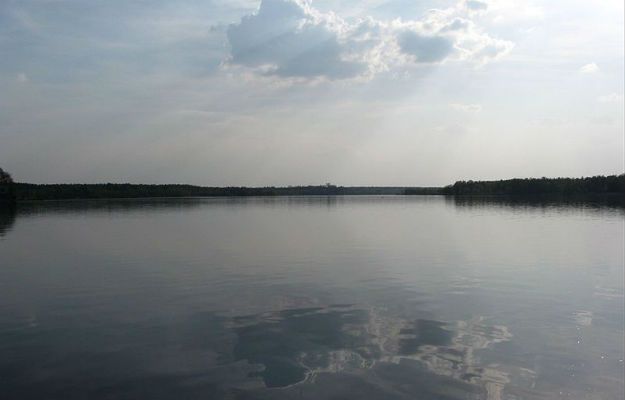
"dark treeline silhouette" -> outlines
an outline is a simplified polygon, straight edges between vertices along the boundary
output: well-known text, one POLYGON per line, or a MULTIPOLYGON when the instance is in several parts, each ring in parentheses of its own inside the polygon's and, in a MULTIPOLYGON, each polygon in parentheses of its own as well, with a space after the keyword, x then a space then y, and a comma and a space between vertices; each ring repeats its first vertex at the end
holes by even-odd
POLYGON ((11 175, 7 172, 0 168, 0 202, 3 206, 7 204, 15 202, 14 188, 13 181, 11 175))
POLYGON ((116 198, 182 197, 245 196, 283 196, 316 195, 394 195, 404 194, 407 189, 413 190, 419 188, 392 187, 346 187, 331 185, 307 186, 272 187, 205 187, 181 184, 161 185, 127 184, 40 184, 14 183, 14 192, 17 200, 51 200, 74 199, 116 198))
POLYGON ((412 187, 408 188, 405 188, 402 194, 409 195, 439 195, 443 194, 443 188, 437 187, 412 187))
POLYGON ((442 188, 436 187, 388 187, 358 186, 346 187, 329 184, 321 185, 277 187, 208 187, 180 184, 157 184, 153 185, 143 184, 114 183, 98 184, 34 184, 14 182, 10 175, 0 168, 0 202, 34 200, 95 199, 111 198, 188 197, 251 196, 312 196, 365 195, 433 195, 476 196, 515 196, 519 195, 526 196, 544 195, 568 196, 619 193, 625 193, 625 174, 577 178, 535 178, 492 181, 460 181, 442 188))
POLYGON ((577 178, 540 178, 514 179, 494 181, 459 181, 442 189, 442 193, 446 195, 557 195, 573 195, 625 193, 625 174, 620 175, 600 176, 577 178))
POLYGON ((9 184, 13 182, 11 175, 7 172, 0 168, 0 184, 9 184))

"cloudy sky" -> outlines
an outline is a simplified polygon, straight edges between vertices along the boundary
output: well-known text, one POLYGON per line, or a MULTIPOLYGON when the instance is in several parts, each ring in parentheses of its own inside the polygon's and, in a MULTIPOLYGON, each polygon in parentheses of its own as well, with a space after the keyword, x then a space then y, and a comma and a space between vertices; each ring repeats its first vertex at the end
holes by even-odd
POLYGON ((334 183, 344 185, 441 185, 461 179, 491 179, 538 176, 581 176, 624 172, 624 13, 622 0, 367 0, 363 1, 299 0, 0 0, 0 167, 10 171, 17 180, 33 182, 91 182, 188 183, 207 185, 274 185, 334 183))

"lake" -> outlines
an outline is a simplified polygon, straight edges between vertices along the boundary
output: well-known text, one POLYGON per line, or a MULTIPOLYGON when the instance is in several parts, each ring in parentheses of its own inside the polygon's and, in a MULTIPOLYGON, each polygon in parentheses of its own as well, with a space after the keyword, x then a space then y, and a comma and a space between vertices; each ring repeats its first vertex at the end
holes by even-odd
POLYGON ((17 210, 0 212, 0 399, 591 399, 622 399, 624 395, 624 207, 602 202, 535 202, 489 199, 457 199, 434 196, 223 198, 45 202, 18 205, 17 210))

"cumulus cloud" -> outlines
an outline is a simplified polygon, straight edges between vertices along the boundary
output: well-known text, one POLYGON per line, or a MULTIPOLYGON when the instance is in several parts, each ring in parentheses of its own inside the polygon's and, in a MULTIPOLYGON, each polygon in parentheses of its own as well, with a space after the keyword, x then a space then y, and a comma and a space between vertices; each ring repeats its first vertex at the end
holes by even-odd
POLYGON ((338 79, 361 74, 366 66, 363 62, 350 58, 341 33, 345 28, 344 22, 332 16, 319 13, 307 4, 296 1, 278 0, 263 0, 257 13, 243 18, 239 24, 230 25, 227 35, 231 48, 231 63, 256 68, 267 73, 287 77, 306 77, 325 76, 338 79))
POLYGON ((513 43, 494 38, 483 32, 470 18, 472 11, 485 8, 487 4, 476 0, 461 2, 457 6, 442 10, 431 10, 422 20, 400 21, 384 21, 368 18, 350 22, 333 13, 322 13, 303 0, 262 0, 259 9, 254 13, 229 26, 227 36, 230 47, 230 55, 225 65, 250 69, 256 74, 300 79, 338 79, 369 78, 381 71, 386 71, 398 66, 441 63, 449 61, 462 61, 482 65, 497 59, 511 50, 513 43))
POLYGON ((586 74, 590 74, 595 73, 599 71, 599 68, 597 64, 595 63, 590 63, 585 65, 584 65, 578 70, 582 73, 586 74))

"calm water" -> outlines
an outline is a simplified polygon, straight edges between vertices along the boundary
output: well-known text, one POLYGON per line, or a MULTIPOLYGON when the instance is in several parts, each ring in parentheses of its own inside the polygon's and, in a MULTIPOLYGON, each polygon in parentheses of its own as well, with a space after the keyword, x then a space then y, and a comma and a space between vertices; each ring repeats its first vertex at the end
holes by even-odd
POLYGON ((328 198, 324 197, 67 202, 22 206, 13 213, 0 213, 0 399, 562 399, 622 399, 624 395, 624 208, 593 204, 525 203, 400 196, 328 198))

